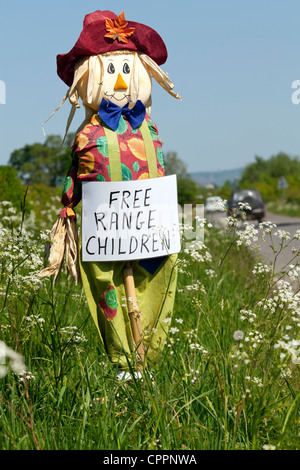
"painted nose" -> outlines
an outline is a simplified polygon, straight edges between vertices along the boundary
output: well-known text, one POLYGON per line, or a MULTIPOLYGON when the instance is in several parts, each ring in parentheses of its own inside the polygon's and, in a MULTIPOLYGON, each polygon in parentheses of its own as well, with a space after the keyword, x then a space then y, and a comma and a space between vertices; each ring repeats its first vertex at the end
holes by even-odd
POLYGON ((119 73, 115 84, 114 87, 115 90, 122 89, 123 89, 127 90, 128 88, 127 84, 126 83, 122 77, 120 73, 119 73))

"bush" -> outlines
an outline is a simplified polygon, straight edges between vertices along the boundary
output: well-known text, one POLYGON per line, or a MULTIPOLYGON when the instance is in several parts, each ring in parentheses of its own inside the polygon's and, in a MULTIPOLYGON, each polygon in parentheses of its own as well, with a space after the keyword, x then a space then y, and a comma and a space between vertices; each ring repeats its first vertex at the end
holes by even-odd
POLYGON ((17 171, 13 167, 9 166, 0 166, 0 185, 1 189, 0 196, 0 201, 10 201, 16 209, 21 207, 22 200, 23 200, 26 189, 22 184, 20 180, 17 176, 17 171))
POLYGON ((6 225, 10 226, 18 220, 20 224, 22 217, 32 231, 35 227, 37 231, 44 229, 51 228, 55 221, 58 213, 62 207, 60 203, 62 188, 47 186, 43 184, 34 184, 29 186, 22 184, 21 180, 17 177, 17 172, 12 166, 0 166, 0 185, 1 189, 0 198, 0 202, 9 202, 9 206, 3 205, 0 213, 2 218, 5 217, 6 225))

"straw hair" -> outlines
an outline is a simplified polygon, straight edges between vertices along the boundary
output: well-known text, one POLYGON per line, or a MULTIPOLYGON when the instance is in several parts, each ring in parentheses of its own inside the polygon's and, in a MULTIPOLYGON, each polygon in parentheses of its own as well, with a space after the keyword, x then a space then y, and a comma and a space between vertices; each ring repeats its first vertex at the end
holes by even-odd
POLYGON ((174 85, 168 76, 168 74, 161 69, 157 64, 156 62, 151 59, 148 55, 140 53, 138 53, 140 59, 143 64, 150 72, 153 77, 169 94, 177 99, 182 100, 182 97, 175 92, 173 91, 174 85))
MULTIPOLYGON (((133 68, 131 76, 130 89, 133 106, 139 97, 139 68, 137 62, 140 61, 149 74, 149 76, 154 78, 160 86, 176 99, 182 100, 181 96, 173 91, 174 86, 167 73, 162 70, 148 55, 139 52, 135 52, 127 50, 121 50, 97 55, 89 56, 85 57, 78 61, 75 67, 73 83, 60 104, 51 115, 42 125, 44 134, 44 125, 60 108, 67 98, 72 106, 70 112, 67 123, 63 143, 68 132, 75 114, 76 109, 80 108, 79 101, 81 97, 82 103, 86 110, 86 115, 84 121, 76 132, 78 132, 98 109, 104 94, 101 86, 103 74, 103 68, 102 57, 109 55, 134 54, 133 68), (95 78, 97 72, 100 77, 99 82, 95 83, 95 78)), ((147 113, 151 115, 151 107, 152 101, 151 96, 146 104, 147 113)))
POLYGON ((46 244, 45 253, 49 252, 48 263, 48 267, 44 268, 39 274, 40 277, 48 277, 53 276, 53 283, 54 285, 57 281, 63 265, 64 260, 66 261, 67 269, 76 284, 80 281, 78 243, 78 233, 75 219, 71 220, 65 217, 58 217, 50 233, 50 245, 46 244))

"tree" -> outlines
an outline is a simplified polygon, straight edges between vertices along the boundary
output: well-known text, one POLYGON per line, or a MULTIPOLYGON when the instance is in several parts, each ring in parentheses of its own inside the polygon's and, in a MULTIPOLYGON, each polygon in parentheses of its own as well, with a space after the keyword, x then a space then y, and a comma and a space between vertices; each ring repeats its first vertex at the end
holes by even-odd
POLYGON ((261 179, 266 172, 268 172, 268 166, 269 166, 268 162, 261 157, 257 156, 255 156, 255 162, 250 164, 244 169, 241 180, 242 182, 246 180, 247 184, 251 183, 250 184, 257 182, 262 180, 261 179))
POLYGON ((172 151, 170 151, 166 153, 165 152, 164 157, 165 171, 166 175, 176 174, 178 176, 187 176, 187 165, 178 157, 176 152, 172 151))
POLYGON ((25 190, 22 186, 21 181, 18 179, 16 170, 14 168, 7 166, 0 166, 0 185, 1 189, 0 196, 0 201, 10 201, 16 208, 20 208, 21 202, 24 198, 25 190))
POLYGON ((288 202, 300 200, 300 193, 299 189, 300 183, 300 163, 299 158, 295 157, 293 158, 283 152, 279 152, 278 154, 272 156, 266 160, 261 157, 256 156, 254 164, 253 162, 245 168, 239 184, 240 188, 247 188, 252 187, 258 189, 261 193, 263 198, 266 202, 276 200, 281 197, 281 192, 278 188, 278 182, 280 177, 284 176, 289 184, 289 188, 286 193, 286 197, 288 202))
POLYGON ((50 186, 56 186, 57 177, 64 177, 69 167, 71 161, 70 152, 70 143, 72 136, 68 135, 63 145, 61 145, 62 140, 60 136, 56 135, 49 135, 44 144, 36 143, 29 145, 25 145, 23 148, 15 150, 10 157, 9 164, 17 170, 18 177, 22 180, 22 182, 30 185, 34 183, 41 183, 50 186))
POLYGON ((281 152, 275 156, 272 156, 269 160, 269 168, 270 176, 274 178, 279 178, 282 176, 293 176, 297 175, 300 176, 300 161, 296 158, 292 158, 286 154, 281 152))
POLYGON ((300 162, 298 158, 292 158, 286 154, 281 152, 276 155, 271 156, 267 161, 261 157, 257 156, 255 158, 255 162, 250 164, 244 169, 241 180, 241 184, 246 185, 259 182, 267 182, 270 178, 274 178, 278 179, 282 176, 288 177, 298 175, 296 176, 300 176, 300 162))
POLYGON ((170 151, 165 154, 164 155, 165 171, 166 175, 177 174, 178 203, 181 205, 195 202, 200 193, 200 188, 197 183, 193 180, 187 172, 187 165, 178 157, 177 153, 173 151, 170 151))

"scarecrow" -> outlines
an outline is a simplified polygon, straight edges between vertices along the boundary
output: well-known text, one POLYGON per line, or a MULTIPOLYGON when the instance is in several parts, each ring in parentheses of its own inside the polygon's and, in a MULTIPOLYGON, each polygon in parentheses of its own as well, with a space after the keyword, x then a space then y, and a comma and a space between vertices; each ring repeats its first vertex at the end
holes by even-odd
POLYGON ((90 311, 104 347, 112 363, 116 365, 120 378, 129 371, 157 363, 164 345, 173 309, 177 278, 176 255, 126 262, 121 261, 107 262, 83 262, 81 256, 81 243, 77 233, 75 207, 81 200, 81 182, 94 181, 102 182, 146 179, 165 176, 161 140, 156 126, 150 116, 152 77, 173 97, 182 99, 173 89, 173 85, 168 75, 159 68, 167 59, 166 46, 157 32, 143 24, 125 20, 124 12, 118 16, 110 11, 96 11, 85 16, 82 33, 70 53, 57 55, 57 74, 70 87, 60 106, 68 98, 72 106, 66 129, 67 134, 80 98, 85 109, 85 119, 78 130, 71 148, 72 161, 63 186, 62 202, 64 206, 51 232, 51 247, 48 267, 41 272, 41 276, 54 275, 54 282, 60 272, 64 257, 75 283, 81 279, 90 311))

